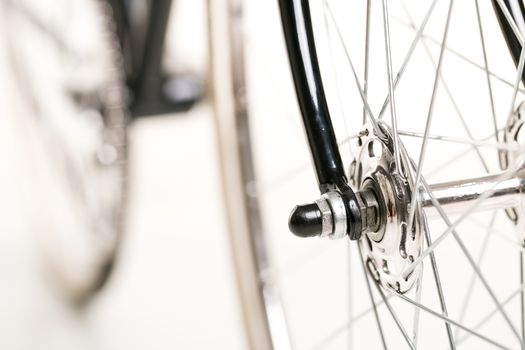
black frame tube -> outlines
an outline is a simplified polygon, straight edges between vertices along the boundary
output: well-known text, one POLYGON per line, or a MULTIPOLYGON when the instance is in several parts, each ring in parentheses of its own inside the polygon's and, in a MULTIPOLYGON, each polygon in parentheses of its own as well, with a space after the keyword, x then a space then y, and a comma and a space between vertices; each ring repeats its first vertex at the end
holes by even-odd
MULTIPOLYGON (((517 68, 521 53, 522 47, 518 39, 515 35, 512 29, 504 15, 497 1, 496 0, 492 0, 492 2, 498 21, 503 33, 508 47, 517 68)), ((517 23, 521 21, 525 22, 525 8, 522 1, 517 1, 519 6, 519 10, 515 10, 510 4, 510 0, 502 0, 511 15, 517 23)), ((525 69, 522 75, 522 81, 525 85, 525 69)))
POLYGON ((347 181, 328 109, 321 77, 315 45, 308 0, 279 0, 282 24, 297 96, 309 144, 315 167, 319 187, 322 193, 337 187, 347 187, 347 181))

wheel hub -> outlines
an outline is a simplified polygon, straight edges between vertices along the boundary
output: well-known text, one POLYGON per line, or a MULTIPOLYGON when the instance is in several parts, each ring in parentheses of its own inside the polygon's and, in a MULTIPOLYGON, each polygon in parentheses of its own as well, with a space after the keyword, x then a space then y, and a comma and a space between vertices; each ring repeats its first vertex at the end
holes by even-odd
MULTIPOLYGON (((500 165, 503 170, 508 170, 510 167, 523 161, 523 152, 522 148, 525 146, 525 128, 522 127, 525 123, 525 102, 522 102, 510 117, 505 128, 503 136, 503 141, 505 145, 509 146, 509 149, 500 151, 500 165)), ((513 207, 505 210, 509 219, 516 225, 516 230, 519 241, 522 245, 525 245, 525 217, 523 208, 517 208, 513 207)))
POLYGON ((411 167, 405 151, 401 149, 401 169, 397 169, 394 159, 393 140, 388 130, 384 130, 387 137, 385 141, 374 134, 372 127, 366 127, 360 135, 355 159, 351 164, 349 173, 352 184, 360 193, 371 193, 376 197, 378 204, 378 213, 375 226, 370 224, 359 241, 364 253, 363 257, 370 268, 374 277, 385 287, 391 288, 401 293, 407 292, 414 284, 421 272, 422 264, 418 265, 408 276, 404 277, 404 271, 421 255, 423 240, 421 233, 425 226, 423 221, 425 219, 420 208, 416 208, 413 223, 409 229, 409 211, 410 202, 413 191, 413 175, 410 171, 411 167))

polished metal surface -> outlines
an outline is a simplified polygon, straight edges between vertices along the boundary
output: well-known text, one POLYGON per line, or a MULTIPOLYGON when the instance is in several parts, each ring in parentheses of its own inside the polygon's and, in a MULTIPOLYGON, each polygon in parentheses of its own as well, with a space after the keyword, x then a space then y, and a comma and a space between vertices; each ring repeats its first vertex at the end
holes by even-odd
POLYGON ((344 238, 347 234, 347 217, 345 205, 341 196, 338 192, 330 191, 322 195, 324 199, 325 198, 331 208, 333 220, 333 230, 329 236, 332 239, 344 238))
POLYGON ((334 229, 333 220, 332 210, 327 200, 324 196, 319 199, 315 201, 321 213, 322 227, 322 231, 320 237, 327 237, 331 235, 334 229))
MULTIPOLYGON (((487 196, 475 207, 476 211, 503 209, 517 207, 522 205, 524 199, 525 181, 523 169, 518 171, 504 172, 499 174, 476 178, 455 181, 431 185, 430 187, 433 194, 448 215, 460 214, 469 209, 482 195, 487 196)), ((420 192, 420 201, 428 217, 440 217, 433 204, 429 193, 425 192, 420 192)))
POLYGON ((383 140, 375 134, 372 127, 368 127, 360 133, 355 159, 350 168, 350 178, 364 204, 365 215, 361 215, 362 219, 366 218, 365 229, 359 243, 364 254, 365 262, 372 266, 373 270, 372 275, 386 288, 393 289, 401 293, 409 291, 415 284, 422 270, 422 265, 417 266, 405 279, 404 272, 421 253, 423 241, 424 217, 417 209, 412 229, 408 229, 409 206, 411 197, 414 177, 409 171, 409 160, 405 156, 405 152, 401 152, 401 169, 407 176, 400 176, 396 165, 393 147, 394 143, 387 130, 387 126, 383 125, 388 138, 383 140))

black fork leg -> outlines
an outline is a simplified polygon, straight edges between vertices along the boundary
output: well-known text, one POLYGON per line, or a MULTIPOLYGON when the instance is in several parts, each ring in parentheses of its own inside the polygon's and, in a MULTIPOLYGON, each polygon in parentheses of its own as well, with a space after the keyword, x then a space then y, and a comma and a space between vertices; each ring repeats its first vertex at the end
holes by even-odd
POLYGON ((323 87, 314 40, 308 0, 279 0, 284 33, 297 96, 312 155, 315 166, 319 187, 322 193, 335 188, 346 181, 343 164, 340 155, 331 121, 323 87))
MULTIPOLYGON (((361 234, 361 213, 358 206, 358 198, 348 184, 331 120, 322 82, 315 44, 308 0, 279 0, 282 23, 296 92, 316 172, 319 188, 322 193, 337 191, 343 199, 346 213, 346 227, 347 233, 351 239, 358 239, 361 234)), ((291 231, 300 236, 306 237, 320 234, 319 230, 322 225, 320 211, 314 203, 295 207, 291 214, 289 224, 291 231)))
MULTIPOLYGON (((520 43, 504 14, 497 0, 491 0, 494 8, 501 28, 510 52, 517 67, 522 48, 520 43)), ((525 28, 525 8, 522 0, 502 0, 502 1, 516 23, 519 29, 525 28)), ((525 84, 525 70, 522 76, 523 83, 525 84)), ((522 36, 525 36, 524 32, 522 36)))

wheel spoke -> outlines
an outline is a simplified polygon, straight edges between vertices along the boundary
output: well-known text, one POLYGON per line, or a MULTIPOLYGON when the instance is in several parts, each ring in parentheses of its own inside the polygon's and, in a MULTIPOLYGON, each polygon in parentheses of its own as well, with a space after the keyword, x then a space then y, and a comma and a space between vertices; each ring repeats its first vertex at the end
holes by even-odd
POLYGON ((388 5, 386 0, 382 0, 383 14, 384 37, 387 67, 389 98, 390 107, 391 123, 393 134, 393 143, 394 159, 396 167, 396 171, 404 180, 405 175, 401 166, 400 147, 397 123, 397 116, 395 102, 394 86, 392 72, 392 66, 391 49, 389 15, 388 5))
MULTIPOLYGON (((498 313, 499 309, 496 307, 470 329, 474 330, 478 330, 480 328, 489 321, 498 313)), ((518 289, 511 293, 508 297, 504 299, 501 303, 502 306, 505 306, 514 299, 514 298, 525 290, 525 283, 518 288, 518 289)), ((459 345, 469 338, 472 334, 464 334, 466 335, 460 338, 456 341, 456 345, 459 345)))
MULTIPOLYGON (((341 94, 342 90, 339 86, 340 78, 336 71, 336 63, 333 51, 334 44, 330 29, 329 28, 328 20, 327 11, 323 11, 323 17, 325 29, 328 35, 329 49, 329 54, 331 62, 330 67, 331 67, 331 71, 333 78, 336 82, 337 88, 337 100, 340 111, 345 129, 347 138, 350 137, 350 129, 347 120, 350 119, 345 117, 343 102, 343 98, 341 94)), ((341 144, 338 143, 338 146, 341 147, 341 144)))
MULTIPOLYGON (((441 171, 442 171, 452 164, 456 162, 466 156, 471 152, 472 152, 474 148, 470 148, 460 152, 453 156, 445 162, 442 163, 438 165, 434 168, 428 172, 427 178, 434 176, 441 171)), ((491 133, 490 135, 480 139, 481 142, 487 141, 492 138, 493 138, 493 134, 491 133)), ((502 131, 501 129, 500 132, 502 131)))
MULTIPOLYGON (((511 87, 513 87, 514 84, 508 80, 491 71, 485 67, 464 55, 456 50, 446 46, 446 50, 453 55, 462 60, 483 71, 488 70, 488 72, 491 77, 496 79, 505 85, 511 87)), ((422 34, 422 38, 432 43, 441 47, 441 42, 437 39, 427 34, 422 34)), ((415 31, 416 30, 413 24, 409 23, 402 19, 396 16, 392 16, 398 23, 403 25, 415 31)), ((525 89, 520 88, 519 90, 521 93, 525 93, 525 89)))
MULTIPOLYGON (((410 349, 415 350, 415 347, 398 317, 394 310, 387 299, 378 281, 374 280, 374 284, 384 303, 392 317, 394 321, 398 327, 404 338, 410 348, 410 349)), ((367 266, 368 271, 371 275, 372 273, 370 266, 367 266)))
POLYGON ((507 116, 507 120, 509 120, 512 115, 514 111, 515 102, 517 97, 518 88, 522 78, 523 70, 524 72, 525 60, 525 46, 523 46, 520 55, 518 64, 517 73, 512 95, 509 112, 507 116))
POLYGON ((473 335, 499 348, 504 349, 509 349, 509 348, 483 335, 479 333, 475 330, 471 328, 465 326, 453 320, 448 317, 437 312, 421 304, 416 302, 402 294, 396 293, 391 291, 390 294, 394 295, 403 300, 419 308, 427 313, 436 317, 450 324, 460 328, 473 335))
MULTIPOLYGON (((455 111, 467 135, 470 139, 474 138, 470 129, 460 109, 458 104, 441 73, 439 77, 442 84, 445 92, 455 111)), ((473 147, 477 154, 484 168, 487 173, 489 172, 488 166, 478 147, 473 144, 473 147)), ((423 46, 425 51, 435 69, 437 69, 437 65, 425 40, 424 39, 423 46)), ((415 25, 413 20, 408 9, 404 3, 402 3, 404 11, 409 19, 411 25, 415 30, 415 25)))
MULTIPOLYGON (((366 13, 365 44, 364 71, 364 75, 363 92, 366 100, 368 97, 368 91, 369 83, 368 79, 369 67, 369 42, 370 34, 371 4, 371 0, 367 0, 366 13)), ((366 123, 366 110, 363 105, 363 115, 362 120, 363 124, 366 123)))
MULTIPOLYGON (((440 80, 441 69, 443 61, 448 34, 453 6, 455 0, 450 0, 442 42, 437 66, 435 74, 434 82, 430 104, 425 127, 424 136, 421 147, 414 188, 417 191, 420 182, 426 154, 426 150, 432 119, 436 96, 440 80)), ((417 196, 413 196, 411 203, 411 209, 409 214, 408 227, 411 228, 413 224, 414 216, 416 205, 417 196)))
MULTIPOLYGON (((354 324, 375 310, 373 309, 378 307, 384 304, 383 300, 379 300, 367 309, 356 315, 350 320, 350 322, 340 326, 326 336, 319 342, 314 345, 310 350, 319 350, 324 349, 343 332, 347 331, 350 325, 354 324)), ((390 300, 392 297, 392 295, 388 295, 386 300, 390 300)))
POLYGON ((354 323, 353 322, 353 295, 352 288, 353 284, 352 277, 351 244, 354 243, 347 239, 347 247, 346 251, 347 257, 347 269, 348 287, 347 285, 348 291, 348 320, 347 345, 347 349, 353 349, 353 335, 354 337, 353 327, 354 323))
MULTIPOLYGON (((525 248, 514 239, 509 237, 501 232, 501 231, 493 227, 491 231, 491 235, 497 238, 513 247, 517 252, 521 251, 525 252, 525 248)), ((486 225, 471 217, 469 221, 477 225, 481 228, 486 228, 486 225)))
POLYGON ((521 45, 522 47, 523 45, 523 39, 522 34, 507 7, 503 2, 502 0, 496 0, 502 12, 513 32, 516 37, 521 45))
MULTIPOLYGON (((444 316, 448 316, 448 313, 443 290, 435 256, 434 252, 430 252, 430 258, 432 269, 440 303, 441 311, 444 316)), ((445 326, 450 346, 452 350, 456 349, 455 348, 454 336, 453 336, 450 324, 445 322, 445 326)), ((425 225, 424 229, 425 233, 425 238, 429 247, 432 243, 432 241, 427 223, 425 219, 424 221, 425 225)))
MULTIPOLYGON (((438 0, 434 0, 431 4, 413 40, 409 49, 408 50, 401 67, 396 76, 394 83, 394 89, 397 88, 398 83, 399 83, 417 45, 423 35, 424 30, 433 11, 438 0)), ((390 101, 390 95, 389 93, 385 99, 377 119, 381 120, 384 113, 390 101)), ((415 27, 412 28, 415 30, 415 27)))
MULTIPOLYGON (((431 191, 430 188, 424 179, 422 179, 423 186, 431 198, 433 204, 448 227, 445 232, 447 235, 450 231, 469 262, 491 298, 498 308, 501 314, 507 323, 509 327, 515 335, 520 343, 522 344, 521 338, 505 311, 503 309, 493 290, 490 286, 473 259, 462 240, 459 236, 455 228, 461 222, 471 213, 474 207, 478 205, 492 193, 494 187, 479 197, 469 209, 467 209, 461 217, 453 223, 452 223, 431 191)), ((438 238, 438 240, 425 251, 421 255, 412 265, 414 265, 419 259, 419 263, 422 259, 423 255, 428 255, 436 246, 437 242, 441 243, 446 234, 444 234, 438 238)), ((509 173, 504 173, 495 183, 499 183, 502 177, 504 178, 509 177, 509 173)), ((511 176, 514 173, 510 172, 511 176)))
MULTIPOLYGON (((522 350, 524 347, 523 345, 525 342, 525 294, 523 290, 521 290, 520 295, 520 312, 521 330, 522 340, 524 340, 522 343, 522 350)), ((524 283, 524 265, 523 267, 524 259, 524 255, 523 251, 520 251, 519 254, 520 274, 519 272, 520 282, 522 286, 524 283)))
MULTIPOLYGON (((474 139, 460 138, 451 136, 430 134, 427 136, 431 140, 462 144, 481 147, 481 146, 495 148, 499 150, 512 151, 519 151, 524 150, 524 147, 515 145, 511 145, 503 143, 485 141, 478 139, 474 139)), ((399 135, 421 138, 423 138, 425 134, 421 133, 403 130, 398 130, 399 135)), ((489 138, 493 136, 492 133, 489 138)))
MULTIPOLYGON (((458 319, 461 324, 464 320, 470 303, 471 297, 470 297, 475 284, 477 275, 473 272, 470 279, 468 286, 465 290, 465 295, 463 299, 462 307, 458 319)), ((481 266, 488 245, 489 239, 493 230, 497 212, 495 210, 490 221, 488 229, 487 229, 477 261, 477 265, 481 266)), ((456 339, 459 334, 459 329, 457 329, 455 335, 456 339)))
POLYGON ((332 24, 336 31, 339 40, 344 50, 346 59, 350 67, 359 93, 368 116, 368 118, 373 127, 375 132, 380 138, 385 139, 386 137, 383 132, 380 128, 378 124, 376 119, 373 114, 362 88, 354 66, 351 59, 349 52, 339 27, 336 21, 330 5, 328 1, 324 0, 324 5, 330 16, 332 24))
POLYGON ((496 117, 495 107, 493 95, 492 85, 489 73, 489 68, 485 40, 481 18, 479 6, 479 0, 474 0, 476 10, 476 14, 479 31, 480 39, 482 47, 483 57, 485 69, 487 83, 489 95, 491 109, 492 119, 496 141, 499 141, 498 129, 496 117))
MULTIPOLYGON (((387 346, 383 330, 377 309, 368 277, 367 268, 365 264, 361 247, 359 242, 357 245, 360 257, 364 278, 366 282, 368 292, 371 304, 373 308, 374 313, 378 330, 382 343, 384 349, 387 350, 387 346)), ((382 298, 382 302, 389 307, 387 298, 382 298)))
MULTIPOLYGON (((413 326, 413 334, 412 338, 413 340, 414 348, 417 349, 418 341, 419 330, 420 316, 420 309, 416 307, 414 307, 413 326)), ((421 274, 418 279, 416 285, 416 301, 421 304, 421 300, 422 282, 423 274, 421 274)))

